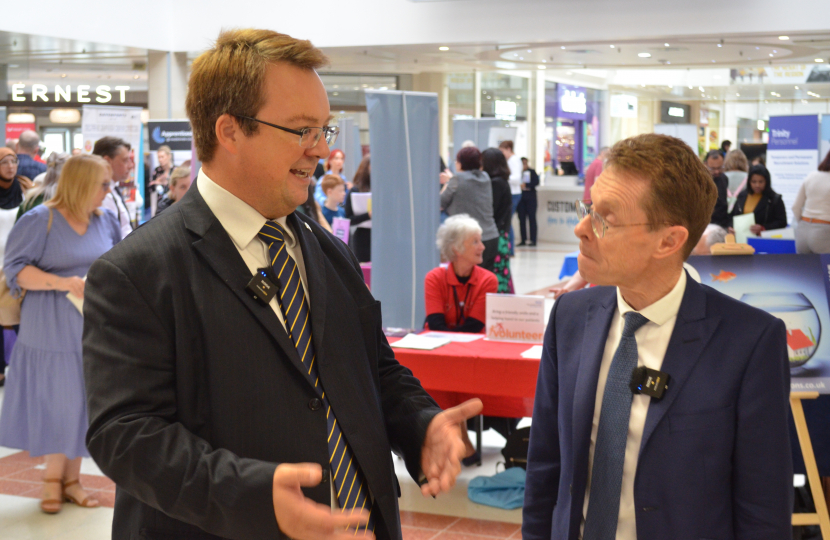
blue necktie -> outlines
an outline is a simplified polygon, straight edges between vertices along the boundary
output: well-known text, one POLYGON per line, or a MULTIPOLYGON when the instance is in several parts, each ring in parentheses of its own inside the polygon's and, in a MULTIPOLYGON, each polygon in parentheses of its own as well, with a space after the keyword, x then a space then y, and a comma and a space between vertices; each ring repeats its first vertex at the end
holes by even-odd
POLYGON ((632 372, 638 365, 638 351, 634 333, 649 320, 637 312, 627 312, 625 316, 625 323, 621 340, 613 357, 607 378, 603 396, 594 455, 588 508, 584 529, 583 540, 615 540, 620 505, 621 487, 632 399, 633 395, 629 386, 632 372))
POLYGON ((278 299, 285 322, 285 327, 306 369, 306 376, 320 398, 327 417, 327 433, 331 475, 341 512, 366 509, 371 513, 368 525, 355 530, 354 535, 366 535, 367 531, 374 533, 375 523, 373 505, 368 493, 368 485, 343 435, 319 378, 311 331, 310 312, 297 265, 286 249, 284 228, 278 223, 268 220, 258 234, 268 247, 272 266, 280 283, 278 299))

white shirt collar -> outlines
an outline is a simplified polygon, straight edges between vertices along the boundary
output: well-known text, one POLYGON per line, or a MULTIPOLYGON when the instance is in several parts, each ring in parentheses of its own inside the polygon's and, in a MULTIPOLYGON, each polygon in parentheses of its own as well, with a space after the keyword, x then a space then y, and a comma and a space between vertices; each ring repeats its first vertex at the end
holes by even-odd
MULTIPOLYGON (((668 294, 639 312, 651 322, 661 326, 673 318, 677 315, 685 292, 686 284, 686 273, 684 269, 681 270, 680 276, 676 284, 668 294)), ((621 317, 624 317, 625 313, 632 311, 636 311, 625 301, 618 286, 617 291, 617 298, 618 310, 621 317)))
MULTIPOLYGON (((228 234, 238 249, 243 250, 254 240, 258 238, 257 235, 267 221, 265 217, 248 204, 213 181, 200 169, 197 179, 197 185, 199 192, 206 203, 228 234)), ((275 220, 281 225, 286 232, 286 242, 289 248, 293 248, 296 244, 296 238, 291 228, 287 226, 286 215, 275 220)))

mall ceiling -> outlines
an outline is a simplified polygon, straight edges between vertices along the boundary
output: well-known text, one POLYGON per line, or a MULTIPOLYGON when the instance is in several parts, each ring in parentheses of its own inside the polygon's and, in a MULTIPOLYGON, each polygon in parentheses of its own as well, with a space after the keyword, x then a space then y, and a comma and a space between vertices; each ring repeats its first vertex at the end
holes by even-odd
MULTIPOLYGON (((680 99, 748 100, 771 99, 812 99, 816 93, 826 100, 830 93, 830 31, 783 34, 779 33, 681 37, 606 41, 476 44, 431 44, 361 47, 324 47, 332 64, 322 72, 377 74, 414 74, 424 72, 518 71, 545 70, 547 78, 602 86, 615 75, 646 70, 658 75, 685 71, 691 74, 720 73, 702 81, 696 79, 692 84, 677 78, 671 85, 645 81, 647 85, 621 84, 613 86, 635 88, 639 86, 660 95, 668 93, 680 99), (792 64, 807 65, 815 81, 800 86, 758 84, 750 78, 729 80, 730 70, 746 73, 792 64)), ((0 31, 0 65, 8 65, 8 82, 64 84, 126 84, 139 91, 147 88, 147 49, 0 31)), ((195 51, 188 55, 193 58, 199 53, 195 51)))

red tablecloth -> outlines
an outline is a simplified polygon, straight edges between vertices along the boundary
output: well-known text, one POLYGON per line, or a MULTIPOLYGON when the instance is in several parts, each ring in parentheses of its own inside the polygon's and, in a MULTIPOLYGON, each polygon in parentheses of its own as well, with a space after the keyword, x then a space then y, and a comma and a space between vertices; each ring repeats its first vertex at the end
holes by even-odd
MULTIPOLYGON (((523 344, 487 341, 482 339, 467 343, 454 342, 430 351, 394 348, 395 355, 399 362, 412 370, 423 386, 444 409, 474 397, 479 397, 485 405, 483 414, 491 416, 515 417, 528 417, 532 414, 539 360, 522 358, 520 354, 530 348, 532 344, 523 344)), ((391 344, 400 338, 389 338, 391 344)))

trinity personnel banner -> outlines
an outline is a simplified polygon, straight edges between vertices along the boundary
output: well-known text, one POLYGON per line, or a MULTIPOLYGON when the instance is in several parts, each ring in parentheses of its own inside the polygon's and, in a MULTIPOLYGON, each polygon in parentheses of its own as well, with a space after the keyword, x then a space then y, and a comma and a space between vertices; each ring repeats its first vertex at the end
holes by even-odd
POLYGON ((767 151, 767 166, 771 175, 771 183, 774 190, 782 195, 788 216, 788 223, 792 224, 792 207, 800 187, 807 175, 817 170, 818 162, 819 136, 819 119, 817 115, 807 115, 803 116, 787 116, 769 117, 769 141, 767 151))
MULTIPOLYGON (((792 391, 817 391, 823 394, 830 394, 830 339, 822 333, 830 327, 830 255, 787 255, 724 256, 693 256, 687 260, 700 274, 701 282, 725 294, 769 313, 785 322, 792 391)), ((756 343, 745 343, 748 348, 756 347, 756 343)), ((743 336, 735 335, 734 340, 743 340, 743 336)), ((724 363, 730 358, 723 358, 724 363)))

